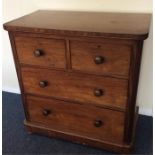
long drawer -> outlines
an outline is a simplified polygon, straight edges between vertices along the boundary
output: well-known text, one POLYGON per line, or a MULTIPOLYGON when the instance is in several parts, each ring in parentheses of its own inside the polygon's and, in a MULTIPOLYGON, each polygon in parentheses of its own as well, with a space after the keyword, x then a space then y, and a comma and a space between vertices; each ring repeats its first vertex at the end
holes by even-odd
POLYGON ((94 76, 90 76, 85 74, 81 74, 73 73, 62 71, 57 71, 45 69, 34 68, 26 67, 22 67, 21 69, 24 88, 25 92, 27 93, 41 95, 48 97, 52 97, 74 101, 92 104, 96 104, 102 106, 102 105, 107 106, 113 107, 120 108, 124 110, 126 106, 127 98, 127 89, 128 81, 120 79, 106 77, 94 76))
POLYGON ((84 137, 88 137, 91 139, 96 139, 102 141, 107 141, 115 143, 121 143, 123 142, 124 130, 124 114, 125 113, 116 111, 99 108, 92 106, 79 105, 74 103, 63 102, 63 101, 39 98, 37 97, 27 96, 27 106, 28 110, 29 118, 31 122, 36 123, 41 126, 46 126, 44 127, 50 128, 54 130, 62 131, 65 133, 73 134, 78 135, 84 137))

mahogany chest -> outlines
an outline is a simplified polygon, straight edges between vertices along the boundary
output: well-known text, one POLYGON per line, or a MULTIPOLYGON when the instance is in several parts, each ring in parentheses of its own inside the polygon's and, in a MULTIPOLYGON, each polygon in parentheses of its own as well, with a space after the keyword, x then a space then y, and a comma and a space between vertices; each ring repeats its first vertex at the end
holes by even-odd
POLYGON ((26 118, 24 122, 28 132, 41 134, 73 141, 79 143, 109 150, 122 153, 126 153, 130 152, 134 142, 134 136, 136 124, 138 109, 136 105, 136 97, 143 41, 148 35, 150 14, 120 13, 75 12, 69 11, 49 11, 41 10, 4 24, 4 28, 9 32, 10 39, 21 91, 24 110, 26 118))

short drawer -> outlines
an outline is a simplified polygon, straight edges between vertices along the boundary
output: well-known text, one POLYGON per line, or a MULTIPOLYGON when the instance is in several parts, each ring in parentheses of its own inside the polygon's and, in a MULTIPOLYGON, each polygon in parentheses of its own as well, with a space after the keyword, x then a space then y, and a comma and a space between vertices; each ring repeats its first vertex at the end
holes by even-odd
POLYGON ((39 98, 30 96, 28 96, 27 99, 27 105, 29 117, 31 122, 36 123, 41 126, 44 126, 50 128, 54 130, 62 131, 67 133, 72 134, 78 135, 84 137, 88 137, 93 139, 97 139, 101 141, 105 141, 117 143, 122 143, 123 141, 124 125, 124 113, 116 111, 93 107, 94 106, 88 106, 65 102, 63 101, 39 98))
POLYGON ((129 81, 112 78, 95 76, 93 74, 92 76, 83 74, 72 73, 63 71, 57 71, 45 69, 22 67, 21 72, 22 70, 22 74, 24 89, 27 93, 47 96, 48 97, 52 97, 64 99, 74 101, 91 104, 96 104, 102 106, 108 106, 113 107, 120 108, 124 110, 126 106, 127 98, 127 88, 128 82, 129 81))
POLYGON ((25 37, 17 36, 19 37, 15 37, 15 41, 18 57, 20 63, 34 65, 50 67, 55 68, 64 68, 66 67, 65 48, 65 42, 64 40, 56 39, 39 38, 35 37, 25 37))
POLYGON ((115 44, 114 42, 108 43, 102 43, 79 41, 70 41, 71 58, 72 68, 73 70, 77 70, 87 72, 103 75, 117 75, 121 76, 128 77, 129 74, 130 62, 131 47, 127 45, 115 44))

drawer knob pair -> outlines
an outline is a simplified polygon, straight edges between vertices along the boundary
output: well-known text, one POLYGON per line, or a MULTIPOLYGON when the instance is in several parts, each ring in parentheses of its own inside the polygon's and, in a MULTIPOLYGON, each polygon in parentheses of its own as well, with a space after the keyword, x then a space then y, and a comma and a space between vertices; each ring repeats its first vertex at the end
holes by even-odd
POLYGON ((47 116, 51 113, 50 110, 46 109, 43 109, 42 114, 45 116, 47 116))
POLYGON ((43 55, 43 51, 38 49, 34 51, 34 55, 35 57, 39 57, 43 55))
POLYGON ((46 81, 40 81, 39 84, 40 87, 43 88, 47 86, 48 84, 48 82, 46 81))
POLYGON ((99 97, 103 95, 103 90, 101 89, 95 89, 94 91, 94 95, 97 97, 99 97))
POLYGON ((100 120, 95 120, 94 125, 96 127, 101 127, 103 124, 104 123, 100 120))
MULTIPOLYGON (((95 120, 94 125, 96 127, 101 127, 103 124, 104 123, 100 120, 95 120)), ((51 111, 47 109, 43 109, 42 113, 44 116, 48 116, 51 112, 51 111)))
POLYGON ((102 64, 104 61, 104 57, 100 56, 96 56, 94 60, 95 64, 102 64))

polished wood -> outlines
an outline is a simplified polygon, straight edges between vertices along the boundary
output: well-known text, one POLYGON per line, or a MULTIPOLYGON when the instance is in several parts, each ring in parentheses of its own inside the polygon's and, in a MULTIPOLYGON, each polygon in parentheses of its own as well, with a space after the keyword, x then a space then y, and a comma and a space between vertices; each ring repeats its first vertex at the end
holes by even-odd
POLYGON ((76 143, 84 144, 82 145, 87 145, 103 149, 103 148, 109 151, 109 150, 123 154, 132 154, 132 151, 134 147, 134 139, 136 128, 137 121, 138 117, 138 107, 136 107, 134 123, 134 132, 132 133, 132 137, 133 137, 131 142, 129 143, 131 144, 117 144, 104 141, 101 142, 101 141, 95 139, 91 139, 88 137, 81 137, 83 136, 67 133, 62 132, 64 131, 58 131, 45 127, 32 123, 29 121, 24 120, 24 124, 26 128, 29 133, 36 133, 44 135, 51 137, 55 137, 58 138, 72 141, 76 143))
POLYGON ((66 68, 66 63, 65 54, 66 56, 65 47, 65 42, 64 40, 56 39, 38 38, 27 37, 29 38, 21 37, 17 36, 16 38, 15 36, 15 41, 18 57, 20 63, 31 64, 31 65, 46 66, 53 68, 66 68), (37 53, 37 54, 34 53, 38 52, 37 53), (35 56, 38 55, 40 56, 35 56))
POLYGON ((117 75, 121 75, 127 77, 128 77, 129 73, 130 63, 130 57, 132 48, 131 46, 123 45, 123 42, 122 44, 118 44, 114 42, 110 43, 109 44, 107 40, 104 44, 104 42, 96 42, 98 43, 83 41, 70 41, 71 58, 72 64, 72 69, 74 70, 87 71, 92 73, 102 74, 117 75), (94 63, 94 59, 98 59, 96 58, 100 59, 95 61, 94 63))
POLYGON ((97 139, 101 141, 107 141, 115 143, 119 143, 122 144, 123 142, 124 126, 124 113, 122 112, 115 111, 98 108, 91 106, 80 105, 72 103, 69 103, 57 100, 45 99, 39 98, 37 97, 27 96, 27 106, 29 113, 29 117, 31 122, 38 123, 39 125, 47 127, 51 129, 73 134, 80 135, 84 137, 89 137, 93 139, 97 139), (44 113, 46 113, 45 115, 41 112, 45 110, 43 109, 47 109, 44 113), (47 114, 47 110, 51 113, 47 114), (98 122, 96 121, 101 120, 98 122), (101 124, 102 121, 102 126, 101 124))
POLYGON ((19 86, 20 88, 22 101, 24 109, 24 113, 27 120, 28 119, 28 115, 26 107, 26 101, 24 93, 23 83, 21 78, 21 74, 20 67, 17 54, 16 51, 15 43, 14 38, 14 36, 12 32, 9 32, 9 37, 12 49, 13 56, 16 70, 17 76, 19 82, 19 86))
POLYGON ((62 35, 83 36, 87 36, 87 35, 91 36, 118 37, 138 39, 142 39, 146 38, 148 33, 149 27, 149 23, 151 18, 151 14, 147 13, 143 14, 144 13, 138 14, 140 13, 126 13, 108 12, 110 13, 104 12, 87 12, 65 11, 56 11, 40 10, 42 11, 37 11, 33 13, 7 23, 4 26, 5 29, 11 31, 33 32, 38 33, 49 33, 62 35))
POLYGON ((110 143, 111 142, 101 141, 96 139, 92 139, 88 137, 83 137, 80 135, 73 134, 64 132, 63 131, 53 130, 49 128, 41 126, 37 124, 35 124, 25 120, 24 123, 25 126, 29 134, 35 133, 47 136, 53 138, 53 137, 61 139, 68 140, 72 142, 88 146, 90 146, 102 149, 104 148, 104 149, 109 151, 109 150, 115 153, 118 152, 116 153, 126 154, 130 154, 132 150, 133 146, 133 143, 130 144, 130 145, 110 143))
POLYGON ((111 143, 103 141, 102 142, 98 140, 94 139, 90 139, 89 137, 83 137, 78 135, 74 135, 69 133, 65 133, 62 131, 58 131, 45 127, 37 125, 28 121, 24 120, 24 124, 29 134, 30 133, 36 133, 44 135, 51 137, 54 137, 62 139, 69 140, 75 143, 79 143, 85 145, 87 145, 99 148, 103 148, 109 151, 110 150, 114 152, 117 152, 123 154, 132 154, 132 150, 134 149, 134 139, 136 128, 137 121, 138 117, 138 107, 136 107, 135 117, 134 124, 134 131, 132 135, 132 142, 131 140, 130 144, 119 144, 111 143))
POLYGON ((53 97, 61 99, 65 99, 84 103, 87 102, 91 104, 96 104, 102 106, 106 105, 104 106, 116 107, 125 110, 126 105, 127 101, 127 93, 128 81, 126 80, 111 78, 102 77, 90 76, 83 74, 79 74, 60 71, 58 71, 43 69, 36 68, 22 67, 21 69, 22 73, 22 77, 25 91, 26 93, 40 95, 49 97, 53 97), (47 81, 47 86, 43 88, 37 84, 41 81, 47 81), (99 89, 99 91, 98 95, 94 95, 94 91, 99 89), (102 95, 100 95, 100 91, 104 91, 102 95))
POLYGON ((126 104, 126 117, 125 122, 126 120, 125 135, 126 135, 125 138, 126 143, 128 143, 129 144, 132 140, 133 136, 132 135, 134 131, 135 114, 136 108, 136 100, 138 85, 139 74, 140 68, 141 58, 142 54, 142 50, 143 42, 141 41, 136 41, 134 45, 133 46, 132 60, 130 68, 129 86, 128 91, 128 104, 126 104))
POLYGON ((136 127, 137 114, 136 99, 143 41, 148 35, 149 25, 151 14, 121 13, 107 13, 60 11, 39 11, 4 24, 4 28, 9 31, 9 35, 18 77, 21 91, 26 120, 24 123, 29 133, 37 133, 53 137, 60 138, 87 145, 122 153, 130 153, 134 145, 134 138, 136 127))

